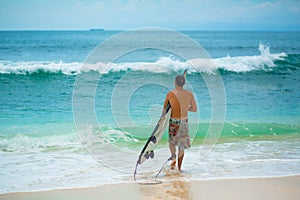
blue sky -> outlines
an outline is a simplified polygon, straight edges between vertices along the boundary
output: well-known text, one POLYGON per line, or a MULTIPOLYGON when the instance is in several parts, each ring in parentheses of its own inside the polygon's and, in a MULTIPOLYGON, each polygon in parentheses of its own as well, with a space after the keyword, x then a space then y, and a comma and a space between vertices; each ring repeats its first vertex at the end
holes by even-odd
POLYGON ((113 30, 125 30, 144 27, 157 27, 168 28, 178 30, 296 30, 300 31, 300 0, 226 0, 183 0, 179 1, 163 0, 117 0, 113 1, 107 0, 0 0, 0 30, 34 30, 38 29, 47 30, 79 30, 93 28, 101 28, 113 30))

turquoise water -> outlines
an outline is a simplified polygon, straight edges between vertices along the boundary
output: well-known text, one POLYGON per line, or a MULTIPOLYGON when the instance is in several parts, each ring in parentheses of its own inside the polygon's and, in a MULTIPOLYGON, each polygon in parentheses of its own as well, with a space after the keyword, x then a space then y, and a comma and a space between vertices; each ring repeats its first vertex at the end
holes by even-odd
MULTIPOLYGON (((97 45, 120 31, 91 32, 87 31, 1 31, 0 36, 0 139, 1 170, 0 179, 1 192, 36 190, 70 187, 90 186, 105 183, 131 181, 131 173, 139 152, 161 114, 162 105, 166 94, 173 86, 173 78, 187 68, 188 89, 195 94, 199 111, 190 115, 190 132, 193 142, 188 158, 199 155, 211 122, 211 96, 202 75, 213 76, 218 71, 223 81, 226 98, 226 109, 225 122, 217 146, 203 159, 187 162, 186 169, 195 178, 204 178, 287 175, 292 174, 299 174, 300 110, 300 32, 202 32, 196 31, 182 32, 203 46, 210 56, 215 66, 213 69, 202 67, 196 69, 190 66, 188 62, 171 53, 147 48, 129 53, 120 57, 104 72, 100 74, 101 66, 96 64, 89 67, 88 73, 101 76, 96 86, 95 95, 95 115, 102 130, 96 127, 88 127, 87 132, 100 139, 100 143, 108 146, 107 151, 102 152, 103 160, 97 161, 86 150, 77 134, 73 116, 73 94, 76 78, 84 73, 81 68, 87 56, 97 45), (123 170, 114 171, 110 165, 118 161, 120 157, 127 163, 123 170), (122 151, 121 155, 112 154, 110 144, 122 151), (196 168, 198 162, 203 162, 204 166, 196 168), (83 176, 87 178, 78 185, 83 176), (251 167, 264 169, 259 171, 251 167), (100 169, 106 172, 99 174, 100 169)), ((149 170, 158 168, 168 155, 167 144, 167 133, 159 147, 162 157, 143 168, 149 170)))

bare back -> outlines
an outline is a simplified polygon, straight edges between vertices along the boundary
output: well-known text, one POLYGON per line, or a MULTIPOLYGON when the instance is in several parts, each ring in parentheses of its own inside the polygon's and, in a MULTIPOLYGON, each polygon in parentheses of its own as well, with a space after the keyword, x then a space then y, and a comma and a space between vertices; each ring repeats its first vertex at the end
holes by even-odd
POLYGON ((169 102, 171 106, 172 110, 171 114, 171 118, 180 119, 187 119, 188 117, 188 111, 196 112, 197 108, 196 107, 195 100, 193 94, 189 91, 182 89, 184 88, 179 87, 171 91, 167 94, 164 105, 165 108, 168 102, 169 102))

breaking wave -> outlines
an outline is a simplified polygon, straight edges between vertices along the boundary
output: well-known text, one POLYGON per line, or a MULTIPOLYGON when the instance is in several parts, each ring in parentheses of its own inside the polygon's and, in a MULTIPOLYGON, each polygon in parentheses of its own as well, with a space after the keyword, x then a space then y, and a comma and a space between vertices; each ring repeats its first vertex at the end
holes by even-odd
POLYGON ((33 62, 35 61, 27 62, 22 62, 0 61, 0 74, 24 74, 47 73, 55 74, 60 73, 66 75, 76 75, 85 72, 93 71, 98 72, 101 74, 106 74, 110 72, 127 71, 141 71, 153 73, 163 73, 180 72, 187 68, 189 73, 207 73, 209 74, 214 73, 218 70, 237 73, 242 73, 261 70, 265 71, 269 71, 278 66, 274 63, 277 61, 284 61, 288 55, 284 52, 272 54, 268 46, 260 44, 258 49, 261 53, 259 55, 247 56, 241 56, 233 57, 229 56, 211 59, 196 59, 183 62, 173 58, 174 57, 162 57, 154 62, 140 62, 108 63, 95 63, 95 64, 75 62, 67 63, 61 61, 57 62, 33 62))

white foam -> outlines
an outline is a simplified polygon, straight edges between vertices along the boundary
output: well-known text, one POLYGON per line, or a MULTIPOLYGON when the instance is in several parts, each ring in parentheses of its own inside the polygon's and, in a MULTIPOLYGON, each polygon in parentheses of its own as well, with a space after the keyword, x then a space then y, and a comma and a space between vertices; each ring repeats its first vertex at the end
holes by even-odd
POLYGON ((62 73, 67 75, 76 74, 77 74, 79 69, 82 64, 77 62, 70 63, 66 63, 61 61, 57 62, 33 62, 35 61, 27 62, 17 62, 5 61, 1 61, 0 64, 0 74, 25 74, 30 73, 28 74, 36 73, 40 71, 42 71, 48 73, 62 73))
POLYGON ((79 148, 83 149, 77 134, 76 133, 72 133, 70 134, 63 135, 59 135, 39 136, 39 137, 20 134, 18 134, 12 137, 2 138, 0 140, 0 150, 6 152, 38 152, 51 150, 55 150, 55 149, 59 150, 66 149, 71 150, 69 149, 78 150, 79 148))
POLYGON ((279 60, 284 60, 284 58, 288 55, 285 53, 271 54, 269 49, 270 48, 261 44, 259 46, 259 50, 261 54, 256 56, 245 56, 231 57, 229 56, 221 58, 215 59, 214 60, 215 65, 220 69, 220 68, 228 71, 239 72, 247 72, 257 70, 269 70, 274 67, 275 67, 274 61, 279 60))
POLYGON ((125 71, 129 70, 134 71, 141 71, 155 73, 164 73, 179 72, 188 69, 188 73, 209 73, 207 74, 215 73, 217 69, 222 69, 226 71, 239 73, 242 72, 247 72, 255 70, 270 70, 275 67, 274 61, 279 60, 283 60, 288 55, 283 52, 281 53, 271 54, 269 47, 262 44, 260 44, 258 50, 260 51, 260 55, 246 56, 241 56, 233 57, 229 56, 212 59, 196 59, 183 62, 170 57, 162 57, 154 62, 136 62, 114 63, 98 63, 92 64, 75 62, 67 63, 61 61, 57 62, 22 62, 0 61, 0 74, 29 74, 41 72, 50 73, 62 73, 66 75, 75 75, 83 72, 94 71, 104 74, 111 72, 125 71))
MULTIPOLYGON (((117 165, 122 162, 122 167, 133 166, 125 172, 119 172, 112 167, 103 166, 104 162, 99 162, 85 151, 58 151, 36 152, 21 151, 19 152, 0 152, 2 159, 0 165, 1 169, 0 178, 0 193, 43 190, 67 188, 82 187, 90 187, 103 184, 131 182, 133 179, 133 168, 140 149, 140 148, 135 151, 134 159, 128 156, 123 156, 127 153, 125 152, 116 156, 116 153, 111 151, 102 151, 101 156, 108 157, 117 165), (33 169, 36 173, 31 173, 33 169)), ((215 145, 211 153, 205 157, 201 157, 201 146, 194 146, 186 151, 183 166, 184 173, 180 175, 179 179, 195 180, 218 179, 231 178, 288 176, 300 173, 299 166, 300 162, 299 147, 299 142, 293 141, 238 141, 240 142, 219 144, 215 145)), ((139 167, 139 175, 143 176, 143 170, 148 165, 153 171, 145 176, 150 178, 157 173, 159 169, 168 157, 169 153, 167 145, 160 149, 168 154, 157 153, 163 158, 161 160, 158 156, 139 167)), ((179 176, 169 176, 164 170, 158 178, 162 181, 167 181, 171 178, 175 179, 179 176)), ((24 138, 16 137, 13 142, 25 142, 24 138)), ((48 142, 58 144, 55 138, 51 138, 48 142)), ((29 146, 40 141, 33 139, 29 146)), ((121 135, 115 132, 108 133, 121 135)), ((58 140, 63 140, 63 138, 56 138, 58 140)), ((64 142, 70 142, 68 138, 64 142)))
MULTIPOLYGON (((30 134, 16 134, 13 136, 2 136, 0 139, 0 151, 5 152, 32 152, 55 151, 60 151, 65 149, 70 152, 79 151, 85 150, 81 143, 79 136, 76 132, 72 132, 65 134, 60 134, 41 135, 37 136, 33 134, 29 135, 30 134)), ((95 142, 106 144, 113 144, 118 142, 135 143, 140 141, 136 139, 129 133, 118 130, 110 129, 102 132, 95 131, 94 135, 97 139, 95 142)))

